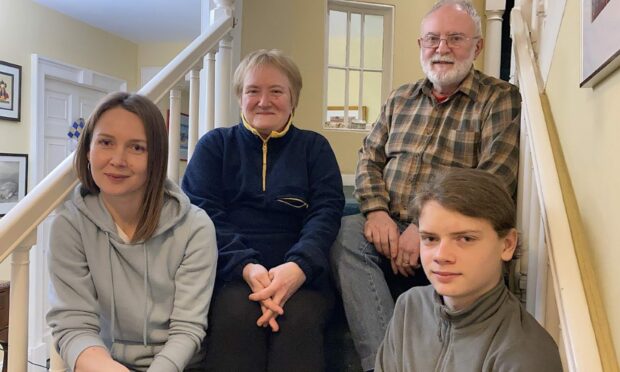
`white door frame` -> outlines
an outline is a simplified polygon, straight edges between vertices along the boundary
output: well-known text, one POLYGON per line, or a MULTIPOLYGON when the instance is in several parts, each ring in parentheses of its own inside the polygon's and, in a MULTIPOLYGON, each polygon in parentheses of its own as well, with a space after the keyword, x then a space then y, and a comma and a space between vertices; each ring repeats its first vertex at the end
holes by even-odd
MULTIPOLYGON (((32 53, 31 60, 32 75, 31 86, 31 117, 30 150, 31 184, 35 185, 44 178, 44 120, 46 84, 49 78, 60 80, 76 85, 105 92, 120 91, 127 91, 127 81, 83 68, 40 56, 32 53)), ((28 360, 40 365, 45 365, 48 358, 50 335, 45 322, 45 299, 48 294, 46 278, 47 269, 45 253, 35 246, 30 252, 29 321, 28 337, 29 341, 29 353, 28 360)))

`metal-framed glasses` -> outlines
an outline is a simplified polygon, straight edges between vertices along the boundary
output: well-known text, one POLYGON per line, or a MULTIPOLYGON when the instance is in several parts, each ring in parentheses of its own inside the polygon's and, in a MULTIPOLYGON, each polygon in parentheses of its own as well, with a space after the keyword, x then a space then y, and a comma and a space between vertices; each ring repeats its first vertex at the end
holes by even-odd
POLYGON ((464 46, 467 42, 471 40, 475 40, 480 38, 479 36, 471 37, 467 37, 463 35, 457 34, 452 34, 454 35, 449 35, 444 38, 434 35, 427 35, 423 37, 418 39, 421 46, 425 48, 438 48, 442 40, 446 42, 446 46, 450 48, 459 48, 464 46))

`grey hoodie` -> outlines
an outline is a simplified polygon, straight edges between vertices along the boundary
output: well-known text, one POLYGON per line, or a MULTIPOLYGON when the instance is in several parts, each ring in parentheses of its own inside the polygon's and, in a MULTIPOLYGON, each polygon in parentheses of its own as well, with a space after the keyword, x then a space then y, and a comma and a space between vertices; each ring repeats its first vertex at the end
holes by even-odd
POLYGON ((214 225, 203 210, 190 204, 188 199, 174 183, 166 181, 166 195, 158 227, 153 236, 146 241, 128 245, 119 237, 115 223, 98 195, 83 194, 80 185, 75 188, 72 199, 66 202, 52 221, 48 262, 50 274, 50 310, 46 316, 57 348, 70 369, 74 369, 77 357, 88 347, 99 346, 107 348, 114 359, 133 370, 144 371, 180 371, 200 358, 199 351, 207 325, 207 314, 213 288, 216 269, 217 253, 214 225))

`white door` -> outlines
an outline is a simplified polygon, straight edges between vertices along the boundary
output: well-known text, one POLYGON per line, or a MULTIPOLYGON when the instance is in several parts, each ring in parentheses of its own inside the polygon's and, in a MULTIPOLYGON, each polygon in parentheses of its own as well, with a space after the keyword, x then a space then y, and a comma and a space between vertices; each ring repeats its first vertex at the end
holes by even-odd
MULTIPOLYGON (((35 177, 35 183, 39 182, 66 158, 75 148, 77 141, 69 137, 68 132, 73 131, 72 124, 82 118, 85 122, 98 102, 106 93, 98 90, 50 78, 46 78, 43 103, 43 135, 42 148, 37 148, 36 152, 43 151, 43 167, 37 167, 38 171, 35 177)), ((45 366, 48 358, 51 336, 50 331, 45 322, 45 315, 49 307, 47 292, 49 281, 49 277, 45 260, 48 245, 49 231, 49 218, 40 224, 37 233, 37 246, 30 251, 31 266, 30 281, 29 359, 32 363, 45 366)), ((29 371, 41 371, 40 367, 29 364, 29 371)))

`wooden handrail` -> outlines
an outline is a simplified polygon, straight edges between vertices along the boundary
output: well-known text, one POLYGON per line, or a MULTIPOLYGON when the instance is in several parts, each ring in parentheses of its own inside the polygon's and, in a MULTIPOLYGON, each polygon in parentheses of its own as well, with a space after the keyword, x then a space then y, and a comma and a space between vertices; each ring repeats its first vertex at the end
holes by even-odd
POLYGON ((548 254, 562 331, 562 340, 566 350, 567 368, 571 371, 618 371, 613 365, 605 362, 600 342, 609 331, 605 320, 606 331, 600 328, 600 319, 594 321, 585 287, 592 288, 592 283, 585 283, 586 280, 594 280, 592 276, 588 277, 583 275, 585 263, 578 259, 565 199, 570 190, 563 190, 559 172, 561 159, 555 159, 553 148, 561 156, 561 149, 553 146, 554 141, 549 126, 554 127, 549 115, 545 115, 540 74, 534 56, 528 30, 519 7, 514 7, 511 13, 511 26, 518 81, 523 99, 522 115, 527 115, 526 126, 540 203, 540 210, 548 248, 548 254))

